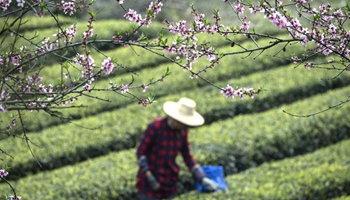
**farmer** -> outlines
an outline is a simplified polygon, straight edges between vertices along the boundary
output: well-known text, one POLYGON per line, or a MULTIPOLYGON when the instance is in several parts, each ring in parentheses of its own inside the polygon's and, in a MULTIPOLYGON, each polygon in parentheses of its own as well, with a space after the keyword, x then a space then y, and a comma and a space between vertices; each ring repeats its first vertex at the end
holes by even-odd
POLYGON ((210 191, 215 191, 219 186, 213 181, 207 177, 205 173, 192 156, 190 151, 188 137, 188 127, 201 126, 204 122, 204 118, 195 110, 196 104, 192 99, 183 97, 177 102, 164 102, 163 109, 167 116, 162 118, 158 118, 151 122, 141 137, 139 145, 137 149, 137 156, 139 167, 136 187, 139 193, 139 200, 145 200, 168 199, 175 198, 177 191, 177 184, 179 171, 179 167, 175 161, 176 156, 181 153, 185 163, 192 174, 194 179, 200 182, 210 191))

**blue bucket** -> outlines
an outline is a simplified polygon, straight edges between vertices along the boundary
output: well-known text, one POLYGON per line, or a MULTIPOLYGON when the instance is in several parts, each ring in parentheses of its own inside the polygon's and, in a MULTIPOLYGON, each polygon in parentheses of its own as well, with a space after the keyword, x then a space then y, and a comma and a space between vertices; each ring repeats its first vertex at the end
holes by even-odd
MULTIPOLYGON (((221 166, 201 166, 201 167, 206 174, 208 178, 209 178, 214 181, 218 184, 220 188, 219 190, 224 190, 228 188, 228 186, 225 180, 223 167, 221 166)), ((196 181, 195 184, 196 190, 199 192, 208 192, 209 190, 205 188, 205 186, 200 183, 196 181)))

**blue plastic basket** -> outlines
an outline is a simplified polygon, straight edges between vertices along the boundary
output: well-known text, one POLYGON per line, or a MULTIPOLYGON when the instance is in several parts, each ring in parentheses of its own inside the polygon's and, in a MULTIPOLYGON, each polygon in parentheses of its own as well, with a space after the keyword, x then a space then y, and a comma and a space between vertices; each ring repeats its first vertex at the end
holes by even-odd
MULTIPOLYGON (((221 166, 201 166, 201 167, 206 174, 208 178, 209 178, 214 181, 218 184, 220 188, 219 190, 223 190, 227 189, 228 186, 225 180, 223 167, 221 166)), ((195 186, 197 191, 200 192, 207 192, 209 191, 205 186, 198 182, 195 182, 195 186)))

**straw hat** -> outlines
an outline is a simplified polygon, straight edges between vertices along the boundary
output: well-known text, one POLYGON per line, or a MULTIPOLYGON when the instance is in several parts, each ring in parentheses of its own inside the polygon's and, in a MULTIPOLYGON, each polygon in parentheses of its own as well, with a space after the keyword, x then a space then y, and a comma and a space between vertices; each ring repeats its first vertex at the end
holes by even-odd
POLYGON ((168 101, 163 104, 163 109, 166 114, 176 120, 186 125, 191 126, 199 126, 203 124, 204 124, 204 118, 195 110, 196 104, 194 100, 184 97, 177 102, 168 101))

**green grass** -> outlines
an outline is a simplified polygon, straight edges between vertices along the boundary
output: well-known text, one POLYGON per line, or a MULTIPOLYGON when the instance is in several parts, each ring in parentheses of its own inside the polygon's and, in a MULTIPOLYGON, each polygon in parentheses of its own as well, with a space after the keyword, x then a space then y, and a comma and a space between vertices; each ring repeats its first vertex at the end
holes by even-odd
POLYGON ((256 199, 269 200, 292 199, 328 199, 342 195, 346 195, 350 193, 350 175, 349 171, 350 163, 350 139, 325 148, 322 148, 312 153, 287 159, 277 162, 266 163, 256 168, 251 168, 241 173, 225 177, 229 186, 227 190, 211 194, 201 194, 194 191, 180 196, 175 199, 184 199, 188 200, 195 199, 221 200, 234 199, 244 199, 251 200, 256 199))
MULTIPOLYGON (((242 115, 232 119, 222 121, 191 130, 190 137, 192 153, 200 164, 205 165, 212 164, 219 165, 223 164, 227 173, 230 168, 238 167, 242 164, 251 167, 261 164, 259 161, 264 157, 265 162, 314 151, 321 147, 336 143, 345 138, 349 138, 348 131, 349 121, 343 117, 350 109, 348 105, 332 113, 328 112, 312 118, 293 118, 281 112, 282 109, 303 112, 310 112, 339 101, 333 96, 342 96, 348 92, 349 87, 347 87, 291 104, 276 108, 260 114, 242 115), (254 122, 258 122, 265 126, 253 126, 254 122)), ((17 181, 12 182, 18 193, 26 198, 55 199, 95 197, 101 199, 116 199, 121 197, 132 198, 136 195, 134 186, 137 167, 135 149, 116 152, 112 152, 107 155, 50 171, 43 172, 25 177, 17 181)), ((180 193, 193 189, 188 187, 192 180, 191 176, 184 166, 183 162, 179 162, 182 168, 181 173, 180 193)), ((0 193, 7 193, 10 189, 3 184, 0 188, 0 193)), ((97 134, 95 140, 99 139, 97 134)), ((69 148, 68 145, 62 148, 69 148)))
MULTIPOLYGON (((107 154, 111 151, 116 151, 134 147, 137 139, 148 120, 155 117, 162 112, 159 107, 160 102, 145 109, 139 105, 129 105, 129 106, 82 119, 73 121, 73 124, 64 124, 37 132, 28 133, 30 139, 42 148, 34 147, 35 153, 39 160, 43 165, 42 169, 39 168, 35 160, 28 152, 27 147, 22 140, 9 138, 0 142, 1 146, 9 153, 18 157, 14 160, 10 159, 6 159, 7 164, 13 168, 13 175, 16 179, 29 173, 35 173, 41 170, 46 170, 78 162, 93 157, 107 154), (96 128, 96 130, 88 130, 91 129, 96 128)), ((267 110, 283 104, 290 103, 299 99, 306 98, 318 93, 323 93, 332 88, 342 87, 350 83, 346 76, 340 76, 337 81, 326 82, 319 80, 326 75, 321 71, 312 72, 302 69, 293 69, 291 65, 271 70, 257 73, 237 79, 231 79, 227 81, 239 85, 248 85, 253 87, 258 84, 264 82, 267 90, 256 96, 254 100, 232 100, 224 98, 220 93, 220 91, 210 86, 181 92, 177 94, 168 95, 158 99, 161 103, 167 100, 173 100, 181 96, 186 96, 197 100, 198 105, 198 111, 204 115, 207 124, 245 113, 255 113, 267 110), (196 95, 202 92, 201 99, 196 95), (285 73, 289 71, 293 71, 293 73, 285 73)), ((28 117, 36 117, 33 112, 33 115, 28 117)), ((226 81, 222 81, 223 85, 226 81)))

